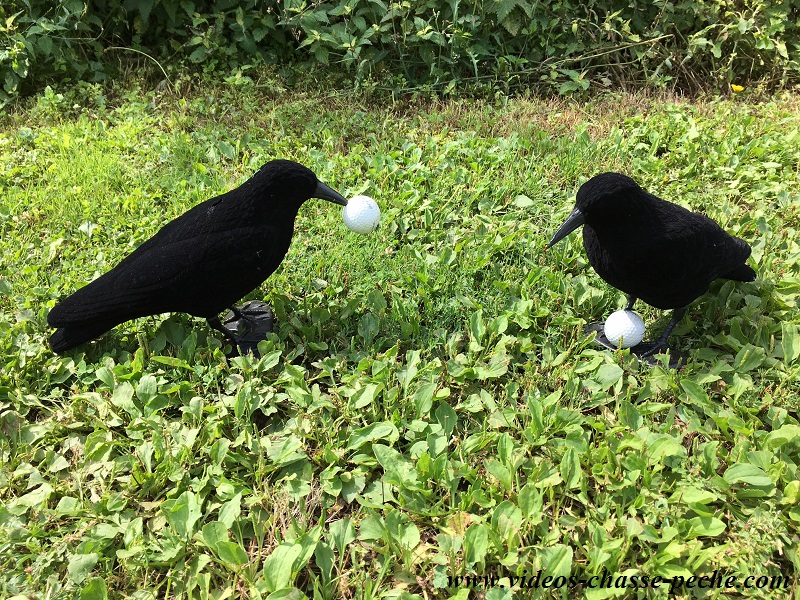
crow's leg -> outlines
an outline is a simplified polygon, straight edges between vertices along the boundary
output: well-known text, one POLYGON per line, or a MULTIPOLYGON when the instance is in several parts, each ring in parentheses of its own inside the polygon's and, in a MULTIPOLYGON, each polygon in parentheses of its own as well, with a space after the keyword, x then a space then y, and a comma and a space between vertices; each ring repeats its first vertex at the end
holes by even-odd
POLYGON ((628 295, 627 298, 627 304, 624 310, 629 311, 631 311, 637 299, 634 295, 628 295))
POLYGON ((680 320, 685 315, 687 308, 683 307, 674 310, 671 320, 658 339, 650 344, 646 344, 647 347, 640 352, 636 351, 637 346, 631 349, 633 353, 640 357, 647 357, 652 356, 667 349, 667 341, 674 328, 680 320))
POLYGON ((209 326, 222 334, 231 344, 232 350, 232 356, 238 355, 238 340, 234 333, 222 324, 218 315, 206 319, 209 326))

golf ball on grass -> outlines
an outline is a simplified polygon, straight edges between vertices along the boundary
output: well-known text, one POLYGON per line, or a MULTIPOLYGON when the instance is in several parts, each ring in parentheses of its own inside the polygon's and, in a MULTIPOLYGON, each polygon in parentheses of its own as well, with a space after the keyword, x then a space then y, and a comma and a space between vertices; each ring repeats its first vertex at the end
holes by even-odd
POLYGON ((604 326, 604 333, 609 342, 617 347, 628 348, 638 345, 643 340, 645 333, 645 326, 641 317, 633 311, 619 310, 610 315, 606 320, 604 326))
POLYGON ((343 218, 346 225, 349 229, 357 233, 364 234, 374 231, 378 226, 380 219, 380 211, 378 206, 372 198, 362 195, 358 195, 349 200, 347 204, 343 209, 343 218))

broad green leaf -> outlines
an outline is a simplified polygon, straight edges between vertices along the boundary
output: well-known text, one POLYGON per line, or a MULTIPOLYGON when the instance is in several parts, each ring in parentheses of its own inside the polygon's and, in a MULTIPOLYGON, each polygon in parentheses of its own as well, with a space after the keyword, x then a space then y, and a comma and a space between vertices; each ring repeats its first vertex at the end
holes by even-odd
POLYGON ((145 405, 149 403, 157 393, 157 382, 155 377, 151 375, 143 375, 136 388, 136 397, 145 405))
POLYGON ((332 545, 338 552, 342 556, 350 543, 356 539, 356 532, 354 527, 350 518, 345 518, 332 522, 329 526, 329 534, 332 545))
POLYGON ((249 557, 243 548, 237 543, 229 541, 221 541, 216 546, 215 550, 221 560, 226 563, 235 567, 249 563, 249 557))
POLYGON ((541 519, 544 502, 542 492, 533 483, 529 482, 521 489, 518 497, 519 505, 525 519, 530 522, 538 523, 541 519))
POLYGON ((540 489, 545 489, 554 487, 563 482, 563 480, 558 470, 553 465, 548 462, 542 462, 532 475, 532 480, 535 481, 535 486, 540 489))
POLYGON ((63 496, 59 501, 55 509, 57 514, 66 515, 77 515, 82 507, 80 500, 69 496, 63 496))
MULTIPOLYGON (((684 566, 672 563, 667 563, 657 567, 653 575, 658 575, 666 580, 670 580, 676 577, 682 577, 686 580, 694 574, 684 566)), ((662 556, 656 555, 663 560, 662 556)), ((661 554, 666 554, 663 551, 661 554)), ((668 548, 672 547, 671 544, 668 548)))
POLYGON ((587 361, 580 364, 573 370, 577 374, 594 371, 603 363, 603 356, 599 355, 595 355, 587 361))
POLYGON ((192 370, 192 366, 186 361, 176 357, 156 355, 150 357, 151 361, 173 367, 186 369, 187 370, 192 370))
POLYGON ((201 516, 200 506, 195 494, 191 491, 187 490, 177 498, 168 500, 162 503, 161 509, 172 527, 181 539, 188 540, 193 534, 195 525, 201 516))
POLYGON ((452 433, 457 423, 458 418, 456 413, 448 403, 441 401, 438 405, 435 411, 435 416, 436 420, 441 426, 446 437, 449 437, 452 433))
POLYGON ((784 488, 783 493, 784 497, 781 503, 784 504, 797 504, 800 500, 800 481, 794 480, 787 483, 784 488))
POLYGON ((751 377, 747 374, 740 375, 739 373, 734 373, 731 385, 728 386, 727 391, 736 401, 744 393, 753 388, 753 383, 751 377))
POLYGON ((655 437, 648 445, 648 456, 650 464, 659 462, 668 457, 678 457, 682 458, 686 456, 686 450, 682 444, 674 437, 666 434, 662 434, 655 437))
POLYGON ((306 454, 302 451, 303 441, 294 434, 290 434, 288 437, 276 440, 274 442, 267 451, 268 456, 275 466, 279 466, 288 465, 307 458, 306 454))
POLYGON ((501 377, 507 373, 509 360, 505 348, 504 344, 498 344, 490 358, 489 363, 479 363, 475 365, 474 372, 477 379, 482 380, 493 379, 501 377))
POLYGON ((104 366, 97 369, 95 373, 98 378, 104 383, 106 387, 110 389, 115 389, 116 383, 113 371, 107 367, 104 366))
POLYGON ((507 315, 499 315, 490 323, 489 330, 490 332, 498 335, 502 335, 507 330, 509 321, 507 315))
POLYGON ((91 529, 90 535, 94 538, 99 539, 113 539, 121 532, 120 527, 107 523, 99 523, 91 529))
POLYGON ((380 331, 380 318, 372 312, 368 312, 363 315, 359 322, 357 330, 359 335, 364 339, 365 346, 369 346, 375 337, 380 331))
POLYGON ((593 378, 600 384, 603 389, 606 389, 615 385, 619 381, 623 374, 622 368, 615 364, 602 364, 597 370, 593 378))
POLYGON ((482 310, 479 310, 471 314, 469 322, 470 324, 470 332, 475 342, 480 344, 485 334, 485 327, 482 310))
POLYGON ((516 596, 513 590, 509 588, 505 587, 490 587, 487 591, 485 595, 485 600, 513 600, 516 596))
POLYGON ((227 528, 231 528, 238 519, 241 513, 241 507, 242 493, 238 492, 233 498, 222 506, 219 511, 219 519, 227 528))
POLYGON ((294 570, 299 571, 305 568, 311 558, 314 554, 317 545, 320 541, 323 531, 323 526, 321 523, 303 534, 295 540, 295 544, 301 546, 301 552, 294 564, 294 570))
POLYGON ((713 517, 695 517, 688 520, 688 522, 690 527, 689 536, 693 538, 698 536, 715 537, 723 533, 726 529, 725 525, 720 519, 713 517))
POLYGON ((294 561, 299 557, 302 552, 302 548, 299 544, 287 543, 283 543, 275 548, 271 554, 264 561, 263 573, 267 588, 270 592, 274 592, 287 588, 292 578, 294 561))
POLYGON ((386 540, 387 533, 385 523, 383 519, 378 513, 371 512, 359 523, 358 539, 363 540, 386 540))
POLYGON ((419 487, 415 466, 397 450, 381 444, 373 444, 372 448, 376 458, 383 468, 386 474, 386 481, 389 483, 402 486, 411 489, 415 489, 419 487))
POLYGON ((580 487, 583 475, 578 455, 574 448, 570 447, 565 452, 560 465, 560 470, 561 476, 567 487, 571 489, 580 487))
POLYGON ((753 486, 765 488, 774 486, 772 480, 762 469, 754 465, 743 463, 736 463, 727 469, 723 476, 726 481, 731 484, 740 483, 745 483, 753 486))
POLYGON ((712 492, 695 487, 682 487, 674 492, 670 498, 674 502, 681 502, 687 504, 707 504, 717 500, 718 496, 712 492))
POLYGON ((130 416, 135 418, 143 415, 140 408, 133 399, 134 393, 134 388, 129 382, 125 381, 116 386, 111 397, 111 403, 115 406, 127 412, 130 416))
POLYGON ((268 595, 265 600, 307 600, 307 598, 297 587, 288 587, 268 595))
POLYGON ((350 400, 354 409, 360 409, 372 405, 383 388, 382 384, 369 383, 355 392, 350 400))
POLYGON ((259 362, 260 368, 266 371, 278 365, 282 352, 281 350, 277 350, 264 355, 263 355, 259 362))
POLYGON ((224 140, 220 140, 217 144, 217 147, 220 153, 230 160, 234 160, 236 157, 236 150, 233 145, 228 142, 224 140))
POLYGON ((491 521, 493 529, 501 535, 505 539, 507 543, 511 543, 519 538, 522 521, 522 511, 510 501, 503 501, 493 510, 491 521))
POLYGON ((378 422, 356 430, 351 434, 346 447, 347 450, 353 450, 358 448, 365 444, 378 440, 383 440, 390 445, 399 440, 399 434, 395 425, 390 422, 378 422))
POLYGON ((787 444, 800 441, 800 426, 792 424, 786 424, 768 434, 764 440, 764 447, 770 449, 775 449, 787 444))
POLYGON ((687 396, 687 399, 693 404, 704 407, 708 406, 709 398, 704 389, 696 382, 688 379, 682 379, 680 384, 687 396))
POLYGON ((477 563, 484 564, 488 550, 488 527, 483 524, 477 523, 469 526, 466 532, 464 543, 464 558, 467 568, 469 568, 477 563))
POLYGON ((321 542, 316 546, 314 554, 315 564, 322 574, 323 584, 327 585, 331 581, 335 560, 335 556, 331 547, 327 543, 321 542))
POLYGON ((48 483, 42 483, 39 487, 18 498, 14 502, 15 505, 32 508, 39 508, 50 496, 54 490, 48 483))
POLYGON ((203 525, 201 536, 204 543, 209 546, 212 550, 216 548, 217 544, 224 541, 228 541, 229 538, 227 525, 219 521, 213 521, 203 525))
POLYGON ((513 476, 510 469, 495 459, 490 459, 486 461, 485 466, 487 471, 498 480, 504 490, 509 491, 512 489, 513 483, 513 476))
POLYGON ((643 418, 638 409, 631 403, 627 401, 622 401, 620 404, 620 417, 623 423, 624 423, 633 431, 637 430, 642 426, 643 418))
POLYGON ((81 584, 92 571, 100 558, 99 554, 93 553, 88 554, 74 554, 69 557, 67 568, 70 580, 77 584, 81 584))
POLYGON ((80 600, 107 600, 108 596, 107 587, 103 577, 94 577, 89 579, 81 591, 79 596, 80 600))
POLYGON ((397 373, 398 380, 404 391, 407 390, 410 384, 414 379, 418 373, 419 369, 418 366, 421 361, 419 349, 407 352, 406 357, 406 363, 397 373))
POLYGON ((226 438, 218 438, 212 445, 209 452, 209 455, 215 465, 220 466, 230 450, 231 441, 226 438))
POLYGON ((470 367, 465 366, 456 360, 449 360, 447 363, 447 373, 460 383, 474 380, 476 377, 474 369, 470 367))
POLYGON ((788 364, 795 362, 800 355, 800 326, 783 321, 781 324, 782 335, 781 344, 785 363, 788 364))
POLYGON ((514 441, 511 435, 505 432, 499 436, 497 443, 497 454, 501 462, 511 468, 513 468, 514 458, 514 441))
POLYGON ((527 208, 534 205, 534 201, 525 195, 517 195, 513 201, 514 204, 519 208, 527 208))
POLYGON ((408 550, 412 550, 418 546, 420 541, 420 532, 416 525, 403 513, 397 510, 392 510, 386 516, 386 527, 393 540, 402 547, 408 550))
POLYGON ((762 364, 766 356, 766 352, 764 348, 754 346, 750 344, 745 344, 737 354, 734 360, 734 367, 737 372, 746 372, 754 369, 762 364))
POLYGON ((541 562, 543 570, 554 577, 563 576, 568 578, 572 569, 573 550, 568 546, 557 544, 558 545, 543 549, 538 552, 541 562))
POLYGON ((415 392, 413 401, 416 408, 416 417, 422 417, 426 416, 431 412, 433 398, 437 385, 436 383, 424 383, 419 386, 415 392))

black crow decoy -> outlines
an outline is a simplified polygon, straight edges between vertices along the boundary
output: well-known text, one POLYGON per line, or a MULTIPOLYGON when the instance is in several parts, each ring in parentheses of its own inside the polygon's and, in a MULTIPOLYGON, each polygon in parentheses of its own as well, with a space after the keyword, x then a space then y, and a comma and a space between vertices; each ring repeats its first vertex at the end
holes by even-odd
POLYGON ((593 177, 579 188, 574 210, 548 243, 548 249, 583 224, 584 245, 590 265, 604 281, 628 294, 628 311, 638 298, 658 309, 674 309, 671 320, 655 343, 643 343, 630 350, 643 358, 666 350, 669 336, 691 302, 705 293, 713 281, 720 278, 749 282, 755 280, 756 272, 745 263, 751 252, 750 246, 744 241, 725 232, 714 220, 649 194, 630 178, 618 173, 608 172, 593 177))
POLYGON ((49 338, 52 351, 62 352, 95 338, 119 324, 135 318, 170 312, 183 312, 206 319, 210 326, 223 334, 233 345, 233 353, 237 351, 238 337, 220 322, 219 313, 229 306, 240 320, 247 320, 247 313, 233 308, 233 304, 258 286, 277 269, 287 253, 293 236, 294 224, 300 206, 309 198, 316 197, 344 206, 348 201, 337 192, 319 181, 314 173, 303 165, 287 160, 275 160, 267 163, 240 187, 201 203, 168 223, 108 272, 55 305, 48 315, 48 324, 59 329, 49 338))

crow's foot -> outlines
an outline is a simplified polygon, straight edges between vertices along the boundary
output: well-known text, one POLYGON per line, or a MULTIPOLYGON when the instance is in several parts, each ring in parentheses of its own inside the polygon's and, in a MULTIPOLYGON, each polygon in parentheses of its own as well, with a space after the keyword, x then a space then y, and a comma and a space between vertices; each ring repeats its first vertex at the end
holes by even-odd
POLYGON ((257 347, 259 342, 266 339, 268 333, 273 331, 275 319, 273 311, 266 303, 256 300, 251 300, 238 307, 231 307, 224 319, 224 327, 230 332, 238 350, 244 353, 251 352, 256 358, 260 356, 257 347))
MULTIPOLYGON (((662 363, 654 357, 658 354, 669 354, 669 367, 677 369, 682 365, 683 358, 667 346, 666 340, 659 339, 659 340, 648 342, 642 342, 634 347, 629 348, 630 352, 642 361, 652 366, 659 365, 662 363)), ((594 341, 604 348, 617 351, 618 347, 610 342, 604 333, 604 322, 597 322, 587 326, 585 331, 587 334, 596 333, 594 341)))

